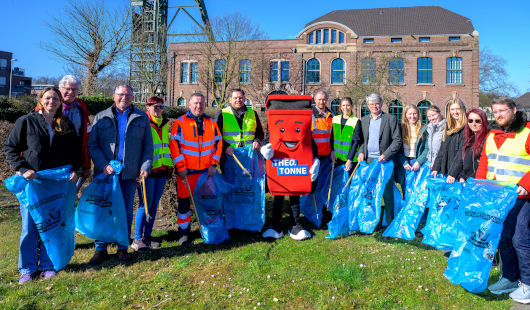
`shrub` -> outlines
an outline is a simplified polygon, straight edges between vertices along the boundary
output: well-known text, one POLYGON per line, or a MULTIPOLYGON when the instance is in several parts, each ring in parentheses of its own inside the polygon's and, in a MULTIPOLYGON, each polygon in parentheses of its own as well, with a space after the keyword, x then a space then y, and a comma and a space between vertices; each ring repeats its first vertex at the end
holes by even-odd
POLYGON ((93 96, 80 96, 80 97, 84 102, 86 106, 89 113, 90 114, 95 115, 101 111, 111 106, 114 102, 112 97, 105 97, 101 95, 97 95, 93 96))

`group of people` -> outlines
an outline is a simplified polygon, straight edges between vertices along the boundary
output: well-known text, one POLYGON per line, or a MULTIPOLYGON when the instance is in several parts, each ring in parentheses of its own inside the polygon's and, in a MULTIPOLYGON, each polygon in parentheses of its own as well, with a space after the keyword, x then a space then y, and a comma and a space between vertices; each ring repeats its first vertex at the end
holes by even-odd
MULTIPOLYGON (((71 181, 90 175, 92 161, 95 174, 114 174, 110 161, 117 160, 124 164, 119 180, 126 211, 129 237, 133 219, 133 203, 136 192, 143 198, 142 188, 137 186, 138 179, 145 178, 146 206, 142 198, 136 213, 134 237, 131 246, 136 252, 161 247, 151 236, 154 220, 147 221, 146 208, 150 217, 155 218, 158 205, 167 181, 176 169, 177 200, 177 220, 180 246, 189 242, 191 216, 190 197, 201 173, 212 175, 219 169, 222 173, 227 156, 232 156, 236 147, 247 146, 260 151, 266 159, 270 158, 270 144, 257 112, 245 105, 245 92, 239 88, 231 91, 228 105, 213 118, 205 114, 205 97, 197 92, 190 96, 186 113, 174 121, 170 130, 168 119, 163 116, 164 102, 158 97, 148 98, 145 112, 132 105, 133 91, 128 85, 118 85, 113 93, 114 104, 96 115, 90 128, 86 105, 77 96, 81 81, 68 74, 59 82, 59 88, 48 87, 39 95, 37 109, 18 119, 4 146, 7 160, 15 171, 27 179, 37 178, 36 172, 69 164, 72 168, 71 181)), ((382 111, 383 101, 380 95, 373 93, 365 98, 370 113, 359 119, 352 114, 353 102, 348 96, 340 100, 340 115, 334 116, 328 105, 328 95, 322 90, 314 94, 311 132, 314 156, 321 163, 329 161, 351 172, 358 162, 394 161, 394 179, 406 193, 406 170, 417 170, 428 162, 434 176, 445 177, 448 183, 463 182, 469 177, 513 182, 518 185, 518 199, 505 221, 499 247, 502 264, 502 278, 488 289, 497 294, 510 292, 513 299, 522 302, 530 302, 530 151, 530 124, 511 98, 498 98, 491 103, 495 122, 489 124, 485 113, 479 109, 466 110, 464 103, 456 97, 445 106, 446 120, 437 106, 427 108, 428 124, 422 124, 420 110, 414 105, 404 105, 402 120, 382 111)), ((19 257, 20 284, 32 280, 40 268, 42 277, 49 278, 56 275, 28 212, 21 207, 22 223, 19 257)), ((290 236, 296 240, 304 240, 311 236, 300 219, 300 197, 292 196, 290 200, 291 212, 290 236)), ((271 225, 262 235, 267 238, 282 238, 283 232, 279 222, 282 216, 283 196, 275 196, 271 225)), ((391 223, 394 217, 393 182, 388 182, 383 194, 386 223, 391 223)), ((107 243, 95 239, 95 252, 89 263, 96 267, 108 258, 107 243)), ((129 261, 131 257, 126 246, 118 245, 117 256, 120 261, 129 261)), ((324 208, 323 224, 331 219, 331 212, 324 208)), ((319 174, 312 166, 312 174, 319 174)))

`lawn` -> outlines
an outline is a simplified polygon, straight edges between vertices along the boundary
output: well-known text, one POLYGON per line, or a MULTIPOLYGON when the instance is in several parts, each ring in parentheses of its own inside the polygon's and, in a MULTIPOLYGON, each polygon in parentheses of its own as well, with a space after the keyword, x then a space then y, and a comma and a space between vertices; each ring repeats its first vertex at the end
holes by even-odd
MULTIPOLYGON (((132 308, 136 309, 215 308, 349 309, 356 308, 388 309, 392 308, 429 309, 508 309, 516 305, 506 295, 496 296, 489 293, 473 294, 451 284, 443 275, 447 262, 442 252, 421 244, 419 237, 410 243, 399 240, 385 241, 378 232, 372 235, 355 235, 337 240, 327 240, 328 230, 314 230, 312 239, 300 243, 287 237, 277 241, 266 242, 257 234, 242 232, 231 232, 231 242, 222 246, 204 245, 194 226, 194 239, 191 245, 184 247, 178 246, 176 232, 172 230, 156 230, 155 239, 163 242, 162 248, 149 253, 135 254, 131 263, 122 266, 114 256, 99 269, 91 269, 87 263, 94 251, 92 241, 80 235, 76 235, 77 249, 71 262, 55 279, 34 281, 21 287, 17 283, 18 272, 17 267, 20 220, 18 206, 0 185, 0 309, 17 309, 132 308)), ((499 270, 497 266, 490 275, 490 283, 498 278, 499 270)), ((115 248, 111 248, 109 253, 115 253, 115 248)))

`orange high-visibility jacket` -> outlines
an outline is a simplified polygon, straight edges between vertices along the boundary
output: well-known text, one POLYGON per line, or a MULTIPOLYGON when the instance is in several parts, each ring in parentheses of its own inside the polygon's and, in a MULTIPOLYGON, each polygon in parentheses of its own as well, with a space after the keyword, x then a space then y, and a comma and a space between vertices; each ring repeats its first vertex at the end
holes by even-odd
POLYGON ((329 155, 332 149, 331 145, 332 121, 333 117, 332 113, 328 110, 324 117, 315 117, 315 113, 313 113, 312 122, 312 136, 317 146, 318 150, 318 155, 329 155))
POLYGON ((188 111, 186 114, 178 118, 173 124, 170 137, 170 148, 174 166, 176 167, 177 171, 182 171, 186 169, 197 170, 203 170, 209 168, 210 166, 219 164, 220 158, 222 151, 222 136, 216 123, 207 115, 203 115, 203 135, 198 134, 197 124, 191 116, 191 112, 188 111))

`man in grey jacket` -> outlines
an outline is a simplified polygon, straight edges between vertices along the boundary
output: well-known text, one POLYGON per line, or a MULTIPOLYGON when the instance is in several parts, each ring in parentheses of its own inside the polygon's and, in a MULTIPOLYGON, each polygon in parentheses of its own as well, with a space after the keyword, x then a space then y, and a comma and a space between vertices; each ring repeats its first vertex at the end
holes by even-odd
MULTIPOLYGON (((366 103, 371 113, 361 118, 361 122, 363 137, 363 143, 360 147, 358 157, 359 162, 366 159, 368 164, 375 160, 383 162, 390 160, 394 160, 395 155, 398 153, 402 145, 402 142, 399 123, 394 115, 389 114, 382 112, 382 99, 380 95, 373 93, 366 97, 366 103)), ((393 221, 394 215, 393 178, 390 178, 384 189, 383 197, 385 204, 384 211, 386 215, 386 221, 388 225, 393 221)), ((381 227, 382 218, 378 226, 381 227)))
MULTIPOLYGON (((133 91, 129 85, 120 85, 115 88, 113 96, 115 104, 107 109, 102 111, 95 116, 94 122, 88 144, 88 151, 94 164, 94 173, 98 174, 103 171, 107 176, 115 172, 109 164, 110 160, 119 160, 125 165, 121 172, 119 182, 124 200, 127 218, 128 235, 130 236, 133 213, 133 204, 136 187, 136 179, 142 176, 147 177, 152 165, 153 153, 153 144, 150 124, 147 114, 132 105, 133 91)), ((95 240, 95 253, 88 264, 95 266, 99 265, 108 258, 107 243, 99 240, 95 240)), ((126 262, 131 259, 126 246, 118 245, 117 255, 120 261, 126 262)))

